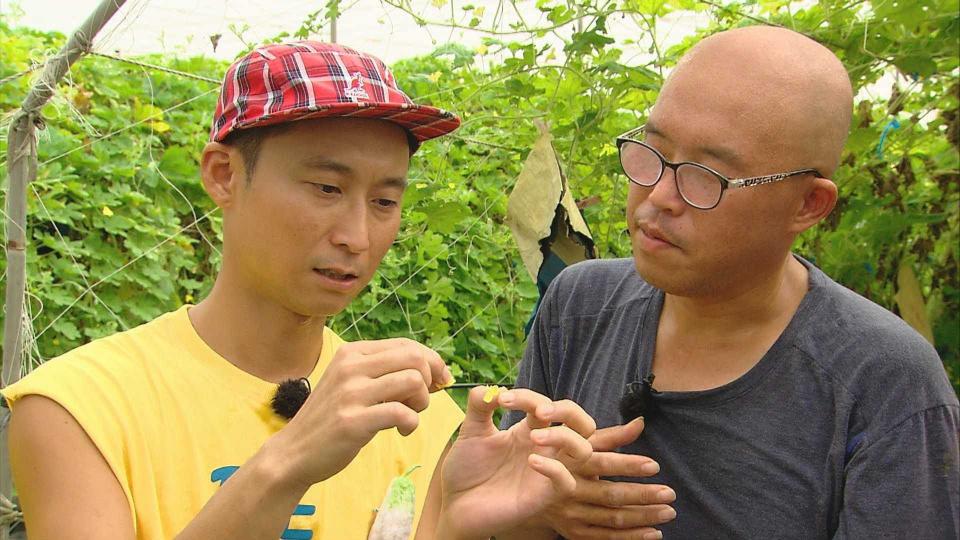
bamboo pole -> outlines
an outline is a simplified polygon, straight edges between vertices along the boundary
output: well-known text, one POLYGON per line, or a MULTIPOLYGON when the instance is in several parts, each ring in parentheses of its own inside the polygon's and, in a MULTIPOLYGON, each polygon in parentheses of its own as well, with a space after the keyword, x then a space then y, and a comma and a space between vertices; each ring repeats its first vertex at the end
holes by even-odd
MULTIPOLYGON (((26 188, 37 176, 37 147, 36 128, 44 128, 40 111, 53 94, 57 85, 73 63, 91 48, 93 38, 124 3, 126 0, 103 0, 78 28, 59 52, 48 60, 39 79, 31 89, 9 127, 7 161, 9 186, 5 203, 7 215, 6 228, 6 278, 3 359, 0 388, 19 380, 21 373, 23 344, 22 333, 26 272, 26 188)), ((4 407, 0 413, 0 495, 10 499, 12 492, 12 480, 10 474, 6 427, 10 412, 4 407)), ((0 540, 7 540, 9 533, 7 527, 0 527, 0 540)))
POLYGON ((337 24, 339 13, 339 0, 330 0, 330 8, 329 12, 330 18, 330 43, 337 43, 338 36, 337 31, 337 24))

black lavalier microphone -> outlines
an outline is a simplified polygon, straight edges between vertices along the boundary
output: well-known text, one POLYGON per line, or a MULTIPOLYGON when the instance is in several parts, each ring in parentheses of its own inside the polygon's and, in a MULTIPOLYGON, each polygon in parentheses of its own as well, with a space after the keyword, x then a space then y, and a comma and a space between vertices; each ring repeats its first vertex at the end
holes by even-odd
POLYGON ((649 418, 657 411, 657 405, 655 401, 656 396, 660 393, 653 388, 654 375, 651 373, 641 381, 634 381, 628 384, 619 404, 620 413, 625 424, 641 416, 649 418))
POLYGON ((295 416, 309 396, 311 389, 309 380, 305 378, 289 379, 280 383, 271 401, 271 407, 276 414, 288 420, 295 416))

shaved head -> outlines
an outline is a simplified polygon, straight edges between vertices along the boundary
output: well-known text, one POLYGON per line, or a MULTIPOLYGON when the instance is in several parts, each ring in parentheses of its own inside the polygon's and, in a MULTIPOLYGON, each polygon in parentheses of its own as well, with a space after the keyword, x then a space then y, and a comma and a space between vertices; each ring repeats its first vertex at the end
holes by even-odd
POLYGON ((704 39, 684 56, 663 87, 657 106, 676 94, 681 94, 684 102, 699 102, 714 109, 737 137, 746 137, 749 147, 759 152, 772 153, 785 167, 815 168, 828 179, 837 168, 849 129, 853 103, 853 95, 849 78, 841 62, 830 50, 801 34, 782 28, 767 26, 754 26, 723 32, 704 39))
POLYGON ((732 180, 814 169, 819 173, 788 176, 782 181, 722 192, 718 206, 708 210, 694 208, 683 200, 675 170, 666 170, 654 187, 631 184, 627 204, 627 223, 632 236, 636 268, 647 281, 669 293, 684 296, 712 297, 735 295, 781 272, 789 257, 796 236, 819 222, 831 211, 837 199, 837 186, 831 179, 838 166, 850 126, 853 104, 851 84, 843 65, 831 51, 801 34, 778 27, 756 26, 722 32, 702 40, 683 57, 665 83, 647 120, 643 140, 670 162, 697 162, 732 180), (658 239, 673 245, 667 249, 658 239))

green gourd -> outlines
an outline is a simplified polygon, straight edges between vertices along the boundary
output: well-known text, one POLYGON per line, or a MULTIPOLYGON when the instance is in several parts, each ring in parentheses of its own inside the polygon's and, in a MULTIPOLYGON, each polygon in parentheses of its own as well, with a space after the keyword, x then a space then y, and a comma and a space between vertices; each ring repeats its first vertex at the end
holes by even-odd
POLYGON ((416 465, 409 469, 402 475, 393 479, 380 506, 377 510, 377 515, 367 540, 408 540, 412 534, 415 509, 416 492, 415 485, 408 476, 420 466, 416 465))

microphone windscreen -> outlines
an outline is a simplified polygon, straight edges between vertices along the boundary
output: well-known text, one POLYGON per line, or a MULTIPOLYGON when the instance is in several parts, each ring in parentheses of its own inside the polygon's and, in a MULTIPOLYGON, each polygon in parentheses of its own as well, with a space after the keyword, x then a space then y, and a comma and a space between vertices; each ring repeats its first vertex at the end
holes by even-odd
POLYGON ((619 409, 624 423, 627 423, 641 416, 648 417, 653 413, 655 407, 654 398, 654 394, 658 393, 652 387, 654 377, 652 374, 642 381, 635 381, 628 384, 619 404, 619 409))
POLYGON ((305 378, 298 379, 289 379, 280 383, 271 401, 271 407, 276 414, 288 420, 293 418, 300 409, 308 397, 311 391, 309 381, 305 378))

